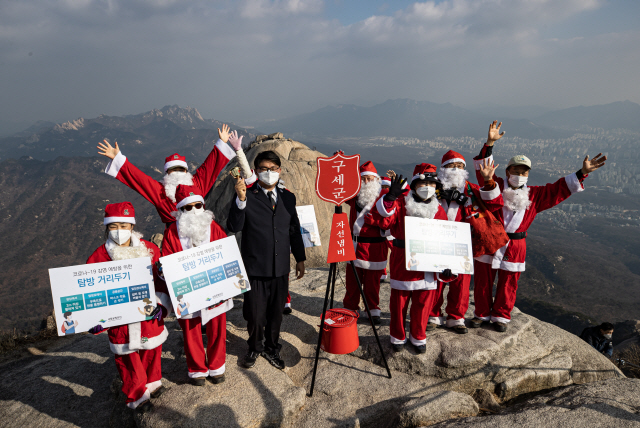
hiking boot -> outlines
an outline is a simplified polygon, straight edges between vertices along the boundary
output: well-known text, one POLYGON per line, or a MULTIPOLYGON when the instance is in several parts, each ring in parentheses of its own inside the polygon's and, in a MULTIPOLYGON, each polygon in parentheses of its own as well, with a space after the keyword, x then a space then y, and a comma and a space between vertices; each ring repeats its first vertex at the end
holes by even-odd
POLYGON ((283 314, 286 315, 290 315, 292 312, 292 308, 290 307, 285 307, 283 311, 283 314))
POLYGON ((414 345, 412 344, 416 353, 421 354, 425 354, 426 352, 426 345, 414 345))
POLYGON ((462 325, 458 325, 453 327, 454 332, 458 334, 464 334, 468 333, 468 331, 467 327, 462 325))
POLYGON ((204 377, 199 377, 197 378, 193 378, 191 379, 191 383, 196 386, 204 386, 205 384, 206 378, 204 377))
POLYGON ((480 328, 484 321, 482 319, 475 317, 471 320, 469 320, 469 326, 472 328, 477 329, 475 328, 480 328))
POLYGON ((215 376, 213 376, 209 377, 210 382, 214 384, 220 384, 224 382, 225 380, 225 375, 223 374, 215 376))
POLYGON ((392 344, 393 351, 396 352, 402 352, 404 349, 404 344, 392 344))
POLYGON ((166 390, 166 388, 162 385, 149 395, 153 398, 155 399, 160 397, 166 390))
POLYGON ((248 368, 253 368, 255 364, 257 359, 260 354, 260 353, 253 351, 251 351, 247 353, 243 362, 243 367, 248 368))
POLYGON ((438 326, 437 324, 430 322, 427 325, 426 331, 428 332, 436 330, 436 329, 438 326))
POLYGON ((279 352, 268 353, 264 350, 261 355, 273 366, 282 371, 285 367, 285 362, 280 358, 279 353, 279 352))
POLYGON ((493 324, 495 331, 500 332, 506 332, 507 328, 507 324, 506 323, 494 322, 493 324))
POLYGON ((153 408, 153 404, 148 400, 136 407, 135 411, 138 413, 143 414, 148 412, 152 410, 153 408))

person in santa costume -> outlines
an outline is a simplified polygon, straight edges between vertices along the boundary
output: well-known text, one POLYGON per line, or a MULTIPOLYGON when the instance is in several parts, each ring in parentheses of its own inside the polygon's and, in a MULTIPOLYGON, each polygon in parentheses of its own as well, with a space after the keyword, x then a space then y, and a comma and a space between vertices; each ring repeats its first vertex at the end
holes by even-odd
MULTIPOLYGON (((211 307, 193 313, 189 311, 187 315, 177 319, 183 331, 184 346, 187 362, 188 374, 194 385, 203 386, 207 377, 215 384, 224 382, 226 350, 226 312, 233 308, 233 301, 229 299, 211 307), (202 325, 206 326, 207 344, 206 355, 202 337, 202 325)), ((177 220, 167 228, 163 242, 162 255, 166 256, 227 237, 227 235, 214 219, 213 211, 205 210, 203 192, 198 186, 178 185, 176 192, 177 211, 172 214, 177 220)))
MULTIPOLYGON (((493 180, 497 182, 504 201, 504 208, 495 212, 496 217, 502 222, 509 238, 509 242, 493 254, 474 258, 474 283, 475 311, 471 326, 477 329, 484 322, 491 321, 498 332, 506 331, 515 302, 519 276, 525 271, 526 241, 527 231, 538 213, 556 206, 573 194, 584 190, 583 181, 589 174, 604 165, 607 158, 600 153, 591 159, 585 156, 581 169, 555 182, 542 186, 526 186, 531 168, 531 162, 524 154, 511 157, 506 168, 506 181, 494 175, 493 180), (492 289, 496 275, 498 280, 495 298, 492 297, 492 289)), ((492 154, 494 143, 503 136, 504 132, 500 133, 501 122, 494 121, 490 126, 488 138, 479 155, 474 159, 478 181, 482 185, 485 178, 479 172, 480 165, 494 160, 492 154)))
POLYGON ((106 242, 92 253, 86 262, 88 264, 147 257, 151 259, 157 305, 154 311, 150 311, 151 319, 144 321, 105 329, 99 324, 88 331, 97 335, 107 330, 110 347, 115 356, 116 367, 123 383, 122 390, 127 397, 126 402, 128 407, 144 412, 152 407, 150 399, 159 397, 165 390, 161 383, 161 362, 162 346, 168 335, 163 319, 171 306, 166 284, 159 274, 156 264, 160 256, 160 251, 156 245, 143 239, 141 234, 133 230, 135 223, 135 212, 132 204, 127 202, 106 205, 105 211, 106 242))
POLYGON ((435 196, 436 187, 440 186, 435 165, 423 163, 415 167, 409 193, 405 197, 403 187, 405 181, 401 175, 393 179, 388 192, 378 199, 366 220, 367 224, 375 225, 384 230, 390 230, 395 239, 391 253, 390 270, 391 295, 390 300, 390 339, 395 352, 402 351, 407 340, 405 333, 405 321, 409 305, 411 301, 409 340, 418 353, 426 353, 426 329, 429 313, 437 297, 438 281, 452 281, 455 277, 450 270, 440 273, 409 270, 405 254, 405 217, 410 216, 432 219, 447 220, 446 214, 435 196))
MULTIPOLYGON (((503 203, 500 190, 492 178, 497 165, 487 162, 483 163, 479 171, 484 178, 484 186, 482 190, 478 185, 468 182, 469 173, 465 170, 466 162, 463 156, 450 149, 442 158, 441 167, 438 171, 438 177, 442 185, 442 190, 437 194, 439 202, 447 214, 448 221, 467 222, 472 216, 477 215, 479 207, 471 202, 475 194, 479 194, 487 210, 492 212, 502 208, 503 203)), ((441 325, 451 328, 458 334, 466 334, 468 331, 465 325, 465 316, 469 303, 469 291, 471 275, 467 274, 460 274, 457 278, 447 284, 449 288, 447 295, 446 318, 442 316, 442 307, 444 300, 444 285, 441 283, 438 289, 438 298, 429 316, 427 331, 431 331, 441 325)))
MULTIPOLYGON (((381 192, 381 181, 376 169, 370 160, 360 166, 361 187, 359 193, 353 198, 346 202, 350 208, 349 224, 351 229, 356 255, 355 265, 357 274, 360 279, 371 314, 374 324, 380 324, 381 311, 379 305, 380 280, 386 266, 388 250, 387 241, 384 231, 375 225, 365 224, 365 219, 381 192)), ((343 307, 358 312, 361 295, 352 269, 346 269, 346 292, 343 301, 343 307)))
POLYGON ((250 183, 256 181, 256 176, 250 168, 242 149, 242 136, 238 137, 236 130, 230 133, 228 125, 223 125, 222 130, 218 129, 219 139, 206 159, 193 175, 188 172, 188 165, 185 157, 175 153, 169 156, 165 160, 164 168, 165 174, 161 183, 153 179, 133 165, 121 152, 117 142, 113 148, 106 139, 97 146, 100 154, 111 159, 106 168, 105 172, 139 193, 155 207, 163 223, 167 226, 175 221, 172 213, 176 211, 176 190, 178 185, 194 185, 201 189, 203 194, 207 194, 213 186, 219 174, 225 167, 231 159, 237 156, 243 177, 250 183), (227 141, 231 144, 232 148, 227 145, 227 141))

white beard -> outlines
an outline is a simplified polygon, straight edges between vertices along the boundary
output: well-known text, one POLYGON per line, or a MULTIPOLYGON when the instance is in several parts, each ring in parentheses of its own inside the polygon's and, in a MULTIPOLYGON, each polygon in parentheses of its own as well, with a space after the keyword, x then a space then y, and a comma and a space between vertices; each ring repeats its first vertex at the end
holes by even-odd
POLYGON ((371 207, 376 200, 380 194, 381 190, 381 184, 379 179, 366 183, 361 183, 361 188, 357 196, 357 202, 362 208, 371 207))
POLYGON ((188 172, 179 172, 177 171, 170 174, 166 173, 163 178, 164 187, 166 195, 172 202, 176 202, 175 196, 176 190, 178 185, 193 185, 193 176, 188 172))
POLYGON ((529 193, 530 189, 527 187, 516 189, 515 190, 510 187, 504 188, 503 194, 504 206, 513 211, 525 210, 529 208, 531 204, 531 200, 529 198, 529 193))
POLYGON ((440 205, 435 195, 431 197, 429 202, 416 202, 413 196, 414 193, 412 189, 406 197, 405 195, 405 205, 406 211, 409 216, 429 219, 433 219, 437 212, 440 205))
POLYGON ((107 251, 112 261, 117 261, 145 257, 150 257, 154 256, 141 240, 142 234, 133 230, 131 241, 131 246, 119 246, 109 239, 106 245, 107 251))
POLYGON ((469 172, 463 169, 453 168, 443 168, 438 169, 437 175, 443 185, 444 190, 452 189, 456 189, 460 191, 464 191, 465 182, 469 179, 469 172))
POLYGON ((179 234, 179 238, 184 239, 188 239, 193 247, 198 246, 206 242, 214 215, 212 211, 206 210, 196 214, 193 208, 192 211, 181 212, 180 210, 171 214, 176 218, 179 234))

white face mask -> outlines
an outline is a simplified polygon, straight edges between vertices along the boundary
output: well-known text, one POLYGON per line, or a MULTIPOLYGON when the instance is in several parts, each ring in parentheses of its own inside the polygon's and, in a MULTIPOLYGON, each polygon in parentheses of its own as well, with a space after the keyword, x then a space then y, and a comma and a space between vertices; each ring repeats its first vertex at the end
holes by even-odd
POLYGON ((517 188, 526 185, 527 181, 528 181, 528 177, 514 175, 510 175, 508 181, 511 186, 517 188))
POLYGON ((416 189, 416 194, 421 198, 425 200, 426 200, 432 197, 435 193, 436 188, 435 187, 427 186, 423 186, 416 189))
POLYGON ((109 231, 109 238, 113 241, 119 245, 121 245, 125 243, 130 239, 132 234, 131 230, 119 229, 115 230, 113 230, 109 231))
POLYGON ((270 186, 271 186, 277 183, 279 179, 279 174, 278 172, 270 171, 259 172, 259 179, 264 183, 270 186))
POLYGON ((612 338, 612 334, 604 334, 603 336, 607 339, 611 339, 612 338))

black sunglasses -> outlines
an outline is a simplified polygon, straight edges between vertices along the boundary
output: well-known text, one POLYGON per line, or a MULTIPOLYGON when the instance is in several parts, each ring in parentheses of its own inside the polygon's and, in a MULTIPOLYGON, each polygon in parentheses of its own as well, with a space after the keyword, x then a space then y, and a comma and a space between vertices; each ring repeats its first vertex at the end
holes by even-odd
POLYGON ((191 208, 201 209, 203 206, 203 204, 198 202, 194 205, 187 205, 183 207, 179 208, 183 211, 190 211, 193 209, 191 208))

